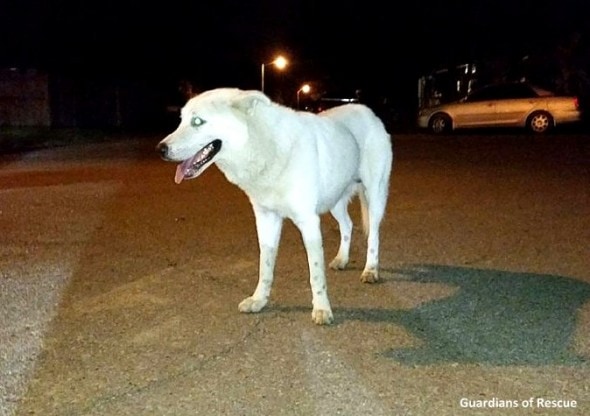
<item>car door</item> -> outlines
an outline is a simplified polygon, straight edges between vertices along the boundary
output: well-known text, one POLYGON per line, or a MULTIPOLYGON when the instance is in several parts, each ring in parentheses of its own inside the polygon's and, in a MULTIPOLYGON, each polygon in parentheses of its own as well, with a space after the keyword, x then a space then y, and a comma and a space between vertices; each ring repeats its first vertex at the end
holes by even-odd
POLYGON ((454 118, 454 121, 456 128, 465 127, 481 127, 490 125, 496 117, 496 112, 494 100, 483 100, 481 101, 465 101, 458 108, 454 118))
POLYGON ((523 125, 528 114, 536 107, 541 104, 544 100, 538 96, 528 85, 522 84, 508 84, 499 89, 499 98, 496 102, 495 106, 497 123, 500 126, 518 126, 523 125))
POLYGON ((507 92, 502 84, 492 84, 475 91, 466 97, 464 101, 466 105, 465 110, 462 115, 459 123, 466 127, 492 127, 501 125, 502 121, 499 117, 497 107, 506 96, 507 92))

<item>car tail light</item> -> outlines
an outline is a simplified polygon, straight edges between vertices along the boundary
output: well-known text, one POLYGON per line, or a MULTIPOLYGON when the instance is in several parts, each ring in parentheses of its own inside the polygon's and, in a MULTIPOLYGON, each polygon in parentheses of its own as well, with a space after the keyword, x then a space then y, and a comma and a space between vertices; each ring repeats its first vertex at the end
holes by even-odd
POLYGON ((574 97, 573 99, 574 105, 576 109, 579 109, 579 101, 578 97, 574 97))

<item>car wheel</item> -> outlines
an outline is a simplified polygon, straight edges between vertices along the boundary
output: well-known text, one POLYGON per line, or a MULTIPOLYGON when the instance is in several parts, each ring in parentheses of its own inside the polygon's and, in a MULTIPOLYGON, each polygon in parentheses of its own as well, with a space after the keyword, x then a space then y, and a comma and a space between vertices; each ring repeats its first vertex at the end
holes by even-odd
POLYGON ((445 133, 450 131, 452 126, 452 121, 450 117, 446 114, 440 113, 441 114, 436 114, 432 116, 429 123, 429 127, 431 132, 436 134, 440 134, 445 133))
POLYGON ((553 119, 549 113, 542 111, 531 114, 527 120, 527 126, 530 131, 536 134, 542 134, 548 132, 553 126, 553 119))

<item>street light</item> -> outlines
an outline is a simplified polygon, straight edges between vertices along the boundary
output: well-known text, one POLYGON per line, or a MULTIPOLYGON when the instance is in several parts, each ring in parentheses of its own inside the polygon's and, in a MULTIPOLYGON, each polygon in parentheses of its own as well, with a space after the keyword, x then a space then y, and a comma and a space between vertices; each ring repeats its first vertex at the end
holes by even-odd
POLYGON ((279 56, 272 61, 266 64, 261 64, 261 90, 264 94, 265 78, 265 66, 271 64, 281 70, 285 68, 287 65, 288 61, 283 56, 279 56))
POLYGON ((308 84, 303 84, 297 91, 297 109, 300 109, 300 93, 303 92, 304 94, 308 94, 311 90, 311 86, 308 84))

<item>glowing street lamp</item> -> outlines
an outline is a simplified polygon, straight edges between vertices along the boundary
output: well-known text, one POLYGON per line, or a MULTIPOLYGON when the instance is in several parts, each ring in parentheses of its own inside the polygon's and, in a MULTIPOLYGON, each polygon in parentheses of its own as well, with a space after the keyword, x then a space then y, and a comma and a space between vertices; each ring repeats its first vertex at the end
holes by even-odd
POLYGON ((277 69, 281 70, 285 68, 287 66, 288 62, 283 56, 279 56, 272 61, 266 64, 261 64, 261 90, 264 94, 265 78, 265 66, 270 64, 274 65, 277 69))
POLYGON ((300 93, 302 92, 305 94, 309 94, 309 93, 311 90, 311 86, 308 84, 303 84, 297 91, 297 109, 301 108, 300 107, 300 93))

